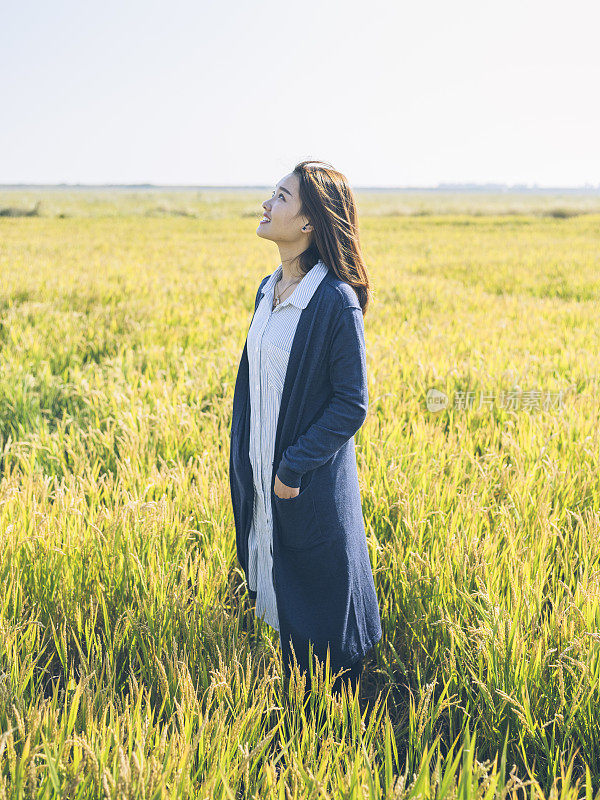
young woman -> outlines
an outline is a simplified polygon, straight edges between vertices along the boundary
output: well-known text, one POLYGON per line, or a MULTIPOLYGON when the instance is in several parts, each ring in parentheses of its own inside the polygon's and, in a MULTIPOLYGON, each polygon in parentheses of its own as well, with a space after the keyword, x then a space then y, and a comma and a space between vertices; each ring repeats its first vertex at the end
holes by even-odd
POLYGON ((317 669, 311 653, 324 665, 329 656, 331 674, 347 669, 335 682, 332 691, 339 691, 343 680, 355 686, 362 669, 363 657, 383 635, 364 527, 356 463, 354 435, 366 418, 368 399, 363 317, 369 303, 369 282, 360 247, 355 199, 346 178, 326 162, 303 161, 280 180, 270 198, 263 203, 264 214, 256 234, 277 244, 282 264, 261 281, 256 297, 254 313, 242 353, 234 391, 230 454, 230 481, 237 550, 257 616, 279 631, 285 678, 296 661, 310 688, 310 672, 317 669))

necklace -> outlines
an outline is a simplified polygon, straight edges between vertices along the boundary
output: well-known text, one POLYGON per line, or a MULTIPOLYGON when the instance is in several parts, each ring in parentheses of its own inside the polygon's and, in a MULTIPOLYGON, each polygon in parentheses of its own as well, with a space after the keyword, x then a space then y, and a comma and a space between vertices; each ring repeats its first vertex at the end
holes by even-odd
MULTIPOLYGON (((281 278, 277 282, 275 288, 277 295, 273 300, 272 311, 280 304, 281 300, 281 294, 277 287, 280 282, 281 278)), ((288 284, 285 288, 282 293, 286 291, 291 286, 296 284, 300 282, 303 278, 299 278, 299 279, 288 284)))

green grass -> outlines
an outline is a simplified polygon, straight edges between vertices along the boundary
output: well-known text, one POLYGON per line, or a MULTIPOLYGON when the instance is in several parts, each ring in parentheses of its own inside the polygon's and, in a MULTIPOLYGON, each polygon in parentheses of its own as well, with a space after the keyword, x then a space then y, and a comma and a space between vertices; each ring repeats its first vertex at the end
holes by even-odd
POLYGON ((362 239, 374 295, 365 319, 370 399, 368 418, 356 437, 363 512, 385 635, 366 660, 359 696, 337 700, 328 689, 334 676, 325 676, 305 709, 296 683, 283 692, 277 633, 257 620, 247 600, 237 559, 228 481, 229 432, 233 386, 259 280, 278 266, 278 250, 255 236, 262 194, 205 193, 204 205, 176 194, 57 193, 4 194, 0 206, 30 208, 42 197, 40 216, 0 219, 0 798, 57 797, 363 798, 594 798, 600 791, 600 461, 598 320, 600 213, 573 201, 578 215, 562 218, 526 198, 503 205, 497 197, 471 209, 474 198, 424 198, 403 212, 405 198, 359 195, 362 239), (499 393, 516 388, 562 394, 562 403, 548 408, 503 408, 499 393), (430 387, 448 394, 448 408, 433 414, 425 405, 430 387), (474 392, 473 408, 463 410, 457 402, 460 392, 474 392), (482 391, 494 401, 478 406, 482 391))

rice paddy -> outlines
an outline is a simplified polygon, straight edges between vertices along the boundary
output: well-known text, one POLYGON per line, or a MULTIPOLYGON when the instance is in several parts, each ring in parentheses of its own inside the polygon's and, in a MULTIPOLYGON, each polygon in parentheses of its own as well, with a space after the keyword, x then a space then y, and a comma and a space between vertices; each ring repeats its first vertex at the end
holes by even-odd
POLYGON ((306 707, 295 679, 284 693, 277 633, 254 616, 237 562, 228 475, 229 435, 234 383, 259 281, 280 264, 276 247, 255 236, 264 191, 76 191, 1 191, 0 263, 0 798, 483 798, 596 798, 600 791, 600 361, 598 317, 600 293, 600 200, 597 196, 465 195, 357 191, 363 249, 374 293, 365 318, 370 406, 355 442, 365 524, 384 636, 368 655, 357 695, 330 695, 334 675, 322 674, 306 707))

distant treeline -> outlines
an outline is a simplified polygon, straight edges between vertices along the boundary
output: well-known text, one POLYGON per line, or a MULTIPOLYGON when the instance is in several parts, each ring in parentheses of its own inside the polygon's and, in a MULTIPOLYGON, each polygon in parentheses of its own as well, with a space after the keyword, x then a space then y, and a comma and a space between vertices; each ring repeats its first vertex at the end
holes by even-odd
MULTIPOLYGON (((569 187, 541 187, 537 185, 490 183, 481 184, 469 183, 441 183, 434 187, 412 187, 354 186, 357 191, 409 192, 506 192, 542 194, 553 193, 600 194, 600 184, 569 187)), ((142 184, 61 184, 0 184, 0 190, 62 190, 155 190, 184 191, 207 190, 232 191, 262 190, 272 188, 265 185, 240 185, 236 186, 206 185, 168 185, 142 184)))

